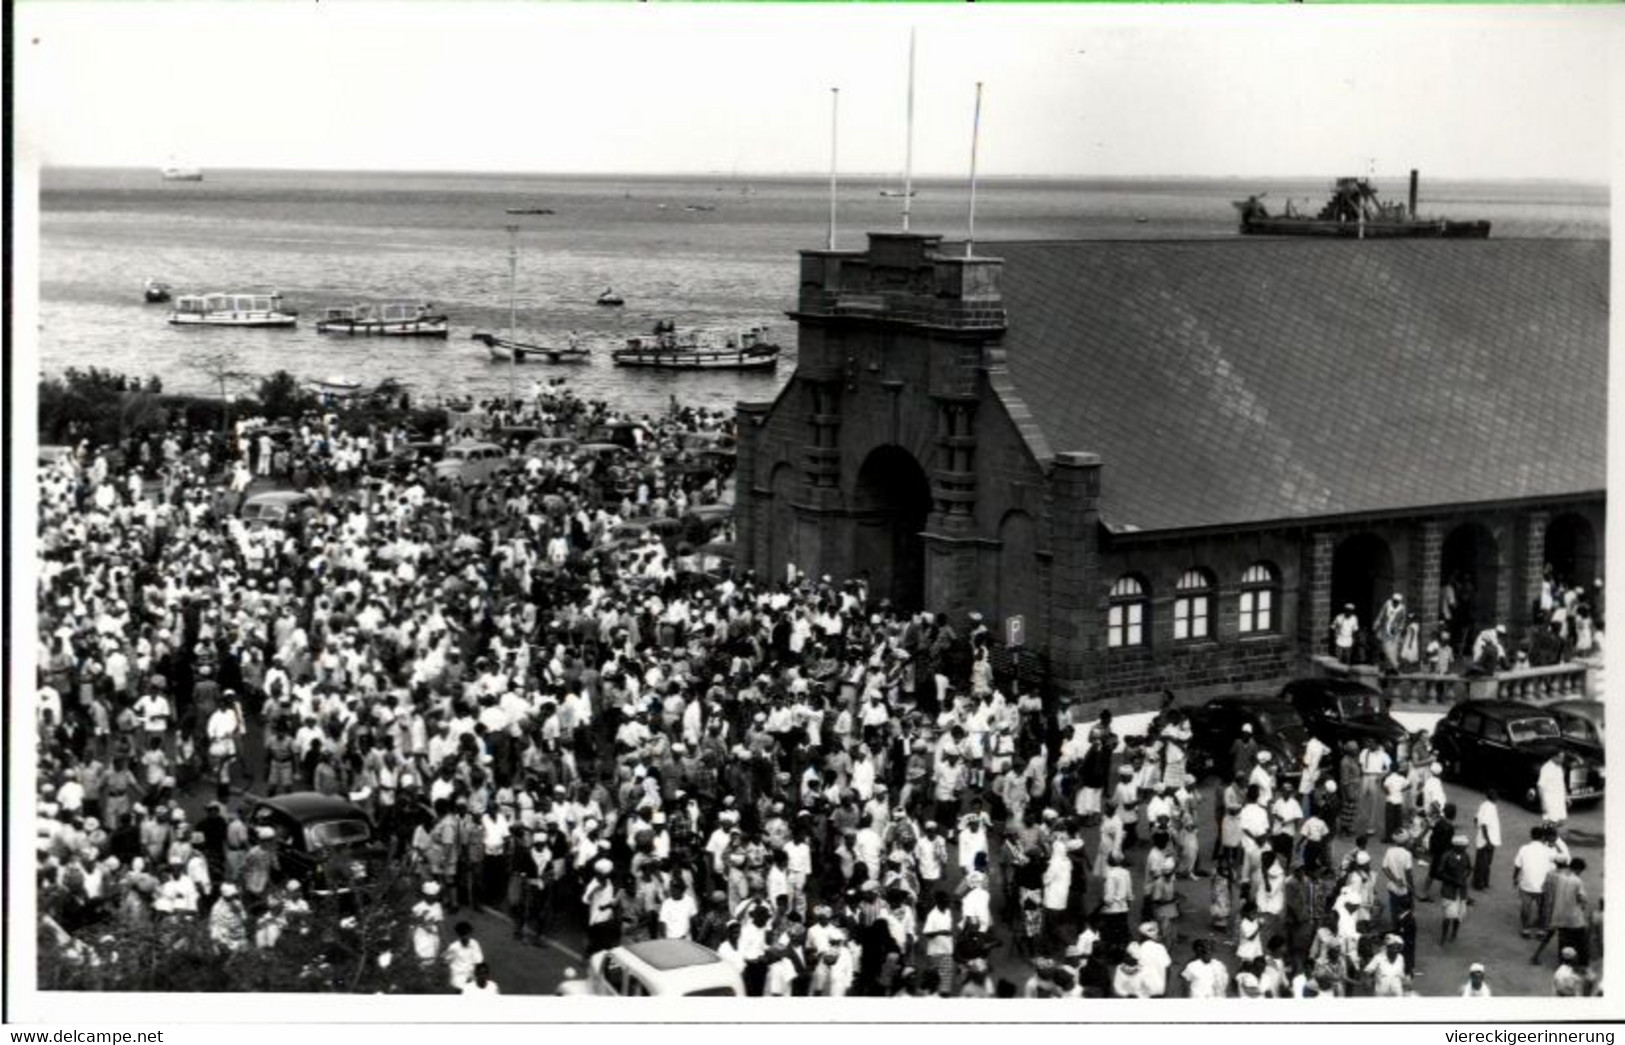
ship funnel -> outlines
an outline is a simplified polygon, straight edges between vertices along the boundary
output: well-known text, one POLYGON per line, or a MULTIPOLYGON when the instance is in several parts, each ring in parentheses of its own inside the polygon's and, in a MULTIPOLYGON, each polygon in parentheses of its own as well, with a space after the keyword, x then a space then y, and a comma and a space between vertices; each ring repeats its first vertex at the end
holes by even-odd
POLYGON ((1418 216, 1417 210, 1419 177, 1417 169, 1411 169, 1410 174, 1408 207, 1409 205, 1409 215, 1412 220, 1416 220, 1418 216))

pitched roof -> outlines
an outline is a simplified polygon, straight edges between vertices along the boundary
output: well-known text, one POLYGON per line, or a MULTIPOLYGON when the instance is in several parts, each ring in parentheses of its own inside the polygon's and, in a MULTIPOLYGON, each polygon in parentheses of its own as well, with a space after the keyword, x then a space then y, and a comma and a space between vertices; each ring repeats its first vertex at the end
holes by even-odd
POLYGON ((1004 340, 1011 380, 1053 450, 1098 452, 1104 461, 1101 516, 1111 530, 1161 530, 1600 491, 1605 487, 1608 242, 1599 240, 1333 241, 1239 238, 1232 240, 984 244, 984 253, 1004 259, 1003 293, 1010 324, 1004 340))

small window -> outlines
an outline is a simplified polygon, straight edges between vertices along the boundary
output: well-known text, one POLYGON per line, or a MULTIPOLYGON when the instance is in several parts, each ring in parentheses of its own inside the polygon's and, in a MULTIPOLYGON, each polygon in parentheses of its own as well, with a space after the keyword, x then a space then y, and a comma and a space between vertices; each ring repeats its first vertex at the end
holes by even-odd
POLYGON ((1197 640, 1209 638, 1211 631, 1212 579, 1205 571, 1198 569, 1184 571, 1176 585, 1176 596, 1174 608, 1174 639, 1179 640, 1197 640))
POLYGON ((606 957, 601 968, 604 984, 612 991, 617 994, 624 994, 626 977, 625 970, 612 954, 606 957))
POLYGON ((1241 579, 1241 592, 1239 598, 1238 630, 1243 634, 1250 634, 1274 631, 1276 626, 1275 609, 1277 582, 1274 570, 1268 564, 1256 563, 1246 570, 1241 579))
POLYGON ((1481 732, 1485 721, 1484 717, 1481 713, 1474 711, 1465 711, 1460 718, 1459 727, 1464 734, 1475 735, 1481 732))
POLYGON ((1145 645, 1147 606, 1148 601, 1144 587, 1138 579, 1132 576, 1125 576, 1116 581, 1110 591, 1110 603, 1108 611, 1108 648, 1133 647, 1145 645))

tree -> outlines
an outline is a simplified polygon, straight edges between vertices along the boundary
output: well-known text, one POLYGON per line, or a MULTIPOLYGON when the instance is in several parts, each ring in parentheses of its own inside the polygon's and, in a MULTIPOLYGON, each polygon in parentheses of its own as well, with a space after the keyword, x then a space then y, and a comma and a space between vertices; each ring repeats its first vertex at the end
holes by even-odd
MULTIPOLYGON (((208 376, 212 384, 218 384, 221 401, 229 403, 228 385, 247 379, 252 376, 241 369, 241 358, 234 350, 223 349, 202 354, 193 361, 193 366, 208 376)), ((228 423, 229 410, 222 413, 222 432, 228 423)))
POLYGON ((279 369, 261 381, 258 387, 258 398, 264 409, 266 416, 273 418, 296 417, 315 405, 315 397, 303 388, 292 374, 284 369, 279 369))

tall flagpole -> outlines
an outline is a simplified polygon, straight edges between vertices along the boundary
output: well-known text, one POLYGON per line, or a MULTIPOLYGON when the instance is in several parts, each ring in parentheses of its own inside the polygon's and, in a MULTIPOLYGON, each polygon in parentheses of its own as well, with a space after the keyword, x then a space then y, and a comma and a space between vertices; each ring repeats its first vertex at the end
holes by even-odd
POLYGON ((830 161, 829 215, 827 249, 834 250, 836 246, 837 190, 837 160, 839 87, 831 87, 832 107, 830 161))
POLYGON ((510 302, 509 335, 510 366, 509 371, 509 409, 513 410, 516 402, 516 369, 518 354, 516 343, 517 232, 519 227, 515 224, 506 225, 510 240, 510 302))
POLYGON ((965 257, 972 257, 975 232, 977 154, 980 114, 983 86, 982 82, 977 82, 973 120, 973 134, 971 146, 968 231, 965 257))
POLYGON ((906 136, 903 211, 902 216, 902 228, 905 232, 909 231, 911 205, 913 196, 912 183, 912 147, 914 116, 915 46, 915 30, 911 28, 910 35, 906 119, 906 136))

